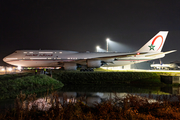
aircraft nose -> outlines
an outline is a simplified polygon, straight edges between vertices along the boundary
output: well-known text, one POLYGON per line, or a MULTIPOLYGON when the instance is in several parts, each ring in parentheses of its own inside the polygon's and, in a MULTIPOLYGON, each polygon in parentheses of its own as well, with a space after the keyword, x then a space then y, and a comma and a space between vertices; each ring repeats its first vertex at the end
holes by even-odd
POLYGON ((7 57, 4 57, 3 60, 5 62, 7 62, 7 58, 6 60, 7 57))
POLYGON ((3 61, 7 63, 9 60, 8 58, 12 57, 10 56, 12 55, 8 55, 4 57, 3 60, 3 61))

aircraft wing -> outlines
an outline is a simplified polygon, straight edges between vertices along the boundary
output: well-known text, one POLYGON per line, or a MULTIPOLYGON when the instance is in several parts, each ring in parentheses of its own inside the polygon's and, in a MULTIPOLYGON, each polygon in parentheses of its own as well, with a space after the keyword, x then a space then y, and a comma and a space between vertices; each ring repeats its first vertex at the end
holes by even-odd
POLYGON ((91 58, 94 59, 108 58, 116 58, 129 57, 133 55, 133 56, 136 55, 141 55, 149 53, 147 52, 134 52, 132 53, 125 53, 114 55, 103 56, 95 58, 91 58))
MULTIPOLYGON (((129 57, 133 55, 133 56, 136 55, 140 55, 148 53, 146 52, 133 52, 131 53, 117 53, 107 54, 101 55, 97 57, 98 56, 92 57, 87 57, 87 59, 76 59, 78 60, 75 59, 61 60, 58 61, 58 64, 61 64, 70 62, 74 62, 80 64, 84 63, 85 65, 87 60, 93 60, 91 59, 97 60, 110 59, 121 58, 125 57, 129 57)), ((52 63, 52 64, 56 64, 54 63, 52 63)), ((57 61, 56 63, 57 64, 57 61)))
POLYGON ((168 54, 177 51, 175 50, 171 50, 173 51, 161 52, 153 52, 152 54, 148 55, 145 54, 148 54, 152 52, 140 52, 124 53, 118 53, 106 54, 96 57, 92 57, 85 59, 76 59, 78 60, 74 59, 64 60, 59 60, 57 64, 57 61, 52 63, 52 64, 56 64, 60 65, 61 63, 63 66, 63 63, 73 62, 79 64, 86 64, 87 59, 88 60, 93 60, 91 59, 98 60, 111 59, 120 58, 129 57, 139 55, 145 55, 145 58, 146 57, 151 57, 164 54, 168 54))
MULTIPOLYGON (((146 57, 151 57, 164 54, 168 54, 177 51, 175 50, 170 50, 172 51, 162 52, 151 52, 153 53, 149 52, 138 52, 126 53, 118 54, 110 55, 106 55, 98 57, 87 58, 90 59, 98 59, 99 60, 104 59, 108 59, 115 58, 113 59, 118 58, 129 57, 139 55, 145 55, 145 58, 146 57), (146 54, 148 54, 151 53, 150 55, 146 55, 146 54)), ((79 60, 75 60, 74 62, 79 63, 86 62, 87 59, 83 59, 79 60)))
POLYGON ((115 54, 110 55, 112 54, 107 55, 103 55, 102 57, 102 55, 98 57, 93 57, 85 59, 74 60, 75 63, 82 63, 87 61, 85 60, 92 60, 92 59, 96 60, 94 59, 99 60, 107 59, 111 59, 115 58, 113 59, 118 58, 129 57, 133 55, 133 56, 138 55, 146 54, 149 52, 134 52, 130 53, 120 53, 118 54, 119 53, 115 54))

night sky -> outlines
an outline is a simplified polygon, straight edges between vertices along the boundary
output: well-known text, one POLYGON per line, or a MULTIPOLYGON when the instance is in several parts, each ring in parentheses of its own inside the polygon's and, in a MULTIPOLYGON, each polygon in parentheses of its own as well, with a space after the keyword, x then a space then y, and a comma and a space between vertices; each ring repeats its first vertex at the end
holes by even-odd
POLYGON ((166 55, 162 60, 163 63, 169 63, 172 61, 180 60, 180 0, 0 0, 0 24, 0 65, 7 65, 1 60, 7 55, 14 52, 15 50, 30 49, 36 50, 40 49, 45 50, 51 49, 58 50, 69 50, 83 52, 87 51, 94 52, 96 51, 96 46, 98 45, 102 48, 106 49, 106 39, 107 37, 116 42, 120 43, 119 47, 110 46, 109 51, 132 52, 137 50, 141 47, 156 34, 160 31, 164 30, 169 31, 167 38, 162 51, 177 50, 177 52, 166 55))

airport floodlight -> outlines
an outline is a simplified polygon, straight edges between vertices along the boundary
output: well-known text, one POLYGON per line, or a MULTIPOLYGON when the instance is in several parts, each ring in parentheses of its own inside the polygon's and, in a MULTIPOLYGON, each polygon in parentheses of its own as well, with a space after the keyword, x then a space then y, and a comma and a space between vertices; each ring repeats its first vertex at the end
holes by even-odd
POLYGON ((108 42, 111 40, 108 38, 106 39, 107 43, 107 53, 108 51, 108 42))
POLYGON ((99 49, 101 47, 97 46, 96 48, 99 49))
POLYGON ((108 38, 105 40, 108 42, 111 40, 108 38))
POLYGON ((16 69, 21 70, 22 69, 21 66, 17 66, 19 67, 16 69))
POLYGON ((12 71, 12 68, 7 69, 10 71, 12 71))
POLYGON ((97 53, 100 48, 100 46, 96 46, 96 47, 97 53))

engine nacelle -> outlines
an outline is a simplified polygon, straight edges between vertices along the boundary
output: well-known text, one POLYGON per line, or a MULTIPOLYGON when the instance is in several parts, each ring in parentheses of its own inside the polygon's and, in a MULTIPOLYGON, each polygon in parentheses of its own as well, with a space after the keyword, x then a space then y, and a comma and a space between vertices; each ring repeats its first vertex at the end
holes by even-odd
POLYGON ((101 60, 104 62, 107 63, 113 63, 114 59, 115 58, 105 58, 101 60))
POLYGON ((92 68, 99 68, 101 65, 101 60, 87 60, 87 67, 92 68))
POLYGON ((77 68, 77 67, 76 63, 64 63, 63 67, 64 67, 65 70, 76 70, 77 68))

